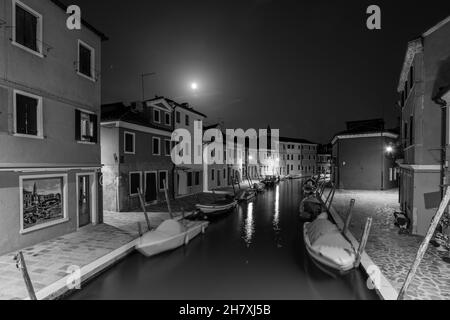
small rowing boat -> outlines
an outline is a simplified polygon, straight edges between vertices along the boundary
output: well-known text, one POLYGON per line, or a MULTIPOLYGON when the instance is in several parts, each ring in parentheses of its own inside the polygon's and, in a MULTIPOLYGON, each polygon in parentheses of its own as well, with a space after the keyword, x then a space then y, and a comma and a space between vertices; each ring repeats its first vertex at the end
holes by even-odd
POLYGON ((300 214, 300 219, 304 221, 308 221, 310 222, 317 218, 316 217, 323 212, 324 208, 321 202, 314 196, 312 195, 307 197, 301 202, 299 210, 300 214))
POLYGON ((195 221, 184 221, 183 223, 173 220, 166 220, 155 230, 148 232, 141 236, 136 247, 139 252, 148 257, 149 257, 168 251, 176 249, 184 245, 186 245, 193 239, 201 233, 204 233, 209 224, 208 222, 203 221, 199 222, 195 221))
POLYGON ((212 204, 207 204, 203 205, 201 204, 197 204, 196 207, 198 210, 204 214, 209 215, 217 215, 223 213, 229 212, 237 206, 237 201, 232 201, 232 202, 224 200, 225 201, 217 201, 212 204))

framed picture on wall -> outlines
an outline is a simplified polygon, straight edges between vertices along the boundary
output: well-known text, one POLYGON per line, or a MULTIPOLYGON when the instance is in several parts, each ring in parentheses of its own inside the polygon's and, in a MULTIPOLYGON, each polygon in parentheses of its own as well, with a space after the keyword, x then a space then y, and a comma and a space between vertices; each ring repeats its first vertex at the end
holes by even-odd
POLYGON ((26 233, 68 221, 67 208, 67 175, 46 175, 44 176, 28 176, 20 177, 21 201, 21 233, 26 233))

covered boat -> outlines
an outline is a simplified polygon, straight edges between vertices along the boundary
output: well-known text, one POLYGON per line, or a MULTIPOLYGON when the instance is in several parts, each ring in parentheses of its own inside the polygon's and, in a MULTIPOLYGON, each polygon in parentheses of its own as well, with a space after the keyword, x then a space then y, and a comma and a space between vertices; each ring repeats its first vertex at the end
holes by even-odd
POLYGON ((215 215, 228 212, 235 208, 237 205, 237 201, 233 200, 234 201, 229 201, 226 200, 222 201, 217 201, 211 204, 197 204, 196 207, 198 210, 204 214, 211 215, 215 215))
POLYGON ((305 221, 311 221, 315 219, 318 215, 322 213, 324 208, 323 207, 321 202, 314 196, 311 196, 307 197, 301 202, 299 210, 300 214, 300 219, 304 220, 305 221))
POLYGON ((326 218, 326 216, 323 216, 311 223, 304 223, 304 240, 306 248, 313 261, 323 270, 328 273, 343 275, 354 269, 356 264, 357 252, 353 246, 342 234, 336 225, 326 218))
POLYGON ((204 233, 209 224, 208 222, 184 221, 183 223, 173 220, 166 220, 155 230, 147 232, 140 238, 136 248, 139 252, 148 257, 178 248, 186 244, 201 233, 204 233))

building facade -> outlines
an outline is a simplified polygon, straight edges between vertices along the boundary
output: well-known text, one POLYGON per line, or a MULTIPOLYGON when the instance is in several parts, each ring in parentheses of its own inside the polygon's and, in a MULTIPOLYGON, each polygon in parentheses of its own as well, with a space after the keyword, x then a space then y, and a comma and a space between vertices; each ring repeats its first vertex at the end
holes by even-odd
POLYGON ((402 123, 401 138, 402 147, 404 151, 404 159, 400 162, 400 203, 403 211, 407 214, 411 221, 410 229, 412 233, 421 235, 425 234, 442 198, 443 188, 449 182, 445 178, 448 165, 446 157, 448 145, 448 114, 446 108, 446 89, 449 85, 450 63, 450 17, 423 33, 419 38, 408 43, 407 49, 399 81, 398 90, 400 97, 401 119, 402 123))
POLYGON ((85 22, 81 31, 74 32, 66 28, 67 17, 65 7, 57 1, 45 0, 3 0, 0 16, 0 149, 9 151, 0 153, 0 254, 21 248, 75 231, 84 226, 102 222, 102 204, 100 147, 98 121, 101 103, 101 88, 100 73, 102 40, 106 40, 105 36, 85 22))
POLYGON ((348 122, 347 125, 348 130, 344 132, 337 134, 332 141, 332 156, 334 160, 332 174, 332 179, 338 189, 357 190, 385 190, 394 188, 398 186, 398 170, 395 160, 395 147, 397 144, 398 134, 392 131, 384 130, 384 121, 380 119, 375 120, 348 122))
POLYGON ((117 212, 141 209, 139 190, 144 196, 145 204, 151 205, 165 200, 165 187, 167 187, 169 197, 173 196, 173 178, 175 169, 171 157, 172 144, 171 137, 173 130, 173 108, 163 99, 149 102, 136 103, 128 107, 121 103, 102 106, 101 139, 101 145, 103 169, 104 209, 117 212))
POLYGON ((317 160, 318 144, 302 139, 281 137, 280 140, 280 162, 284 164, 284 168, 280 169, 286 177, 293 178, 306 178, 314 176, 317 172, 317 160))
POLYGON ((320 147, 319 145, 319 150, 317 156, 317 174, 320 174, 328 176, 331 175, 332 167, 332 145, 321 145, 320 147))

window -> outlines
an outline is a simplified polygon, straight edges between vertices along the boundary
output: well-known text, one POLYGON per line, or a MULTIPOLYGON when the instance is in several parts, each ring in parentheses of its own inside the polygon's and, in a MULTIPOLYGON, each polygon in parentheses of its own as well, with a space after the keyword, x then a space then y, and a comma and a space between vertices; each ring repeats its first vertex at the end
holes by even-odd
POLYGON ((66 222, 68 221, 67 198, 68 187, 67 186, 67 174, 62 175, 52 175, 30 176, 24 176, 19 178, 20 194, 20 218, 21 234, 23 234, 47 227, 66 222))
POLYGON ((153 115, 153 119, 155 123, 161 123, 160 114, 160 110, 156 109, 154 109, 153 115))
POLYGON ((153 150, 153 155, 160 155, 160 138, 158 138, 154 137, 152 140, 153 150))
POLYGON ((97 130, 98 122, 98 118, 96 114, 89 113, 79 110, 75 110, 75 129, 76 141, 84 142, 97 143, 98 141, 98 128, 97 130))
POLYGON ((139 191, 142 191, 141 178, 142 175, 141 172, 130 172, 129 177, 129 195, 131 196, 135 196, 139 195, 139 191))
POLYGON ((159 189, 163 191, 165 189, 164 183, 165 181, 168 187, 168 172, 166 171, 160 171, 159 174, 159 189))
POLYGON ((188 172, 187 175, 187 185, 188 187, 192 187, 193 175, 193 173, 192 172, 188 172))
POLYGON ((178 110, 176 113, 176 121, 178 124, 181 123, 181 114, 178 110))
POLYGON ((14 119, 15 133, 17 135, 21 135, 33 137, 43 138, 42 121, 42 97, 37 96, 23 92, 19 91, 14 91, 14 113, 15 121, 14 119))
POLYGON ((226 179, 226 169, 223 169, 223 178, 226 179))
POLYGON ((213 182, 215 179, 215 170, 211 170, 211 178, 213 182))
POLYGON ((135 154, 135 134, 130 132, 125 132, 124 135, 124 153, 127 154, 135 154))
POLYGON ((190 120, 189 115, 186 115, 185 118, 185 124, 186 126, 190 126, 190 120))
POLYGON ((196 186, 200 185, 200 172, 195 172, 195 184, 196 186))
POLYGON ((169 126, 171 125, 171 115, 169 113, 165 113, 165 124, 169 126))
POLYGON ((15 27, 13 33, 13 44, 14 44, 32 53, 42 56, 42 16, 38 13, 19 1, 15 0, 13 2, 13 24, 15 27))
POLYGON ((165 155, 167 156, 171 156, 171 149, 172 151, 171 144, 172 146, 171 140, 165 140, 165 155))
POLYGON ((95 56, 95 50, 90 46, 80 40, 78 42, 78 74, 82 76, 86 77, 91 80, 94 80, 95 56))

